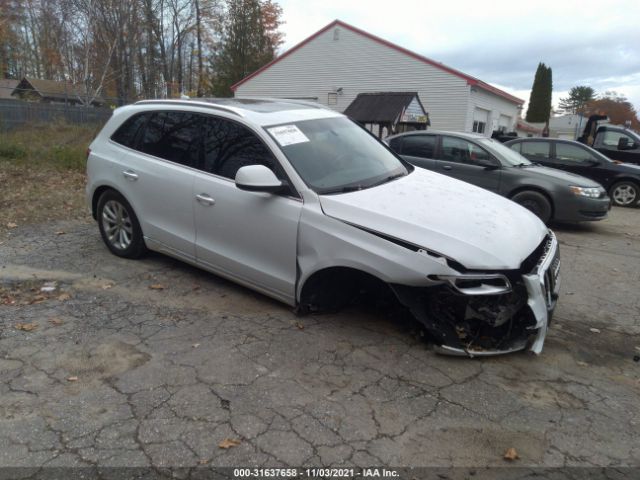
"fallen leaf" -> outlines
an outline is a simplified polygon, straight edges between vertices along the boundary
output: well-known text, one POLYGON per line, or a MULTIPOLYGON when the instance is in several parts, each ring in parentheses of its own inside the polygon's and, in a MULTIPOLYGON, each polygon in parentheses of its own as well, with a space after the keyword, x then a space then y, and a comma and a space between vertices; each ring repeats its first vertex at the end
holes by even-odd
POLYGON ((33 297, 29 303, 30 304, 36 304, 41 303, 46 300, 47 300, 48 297, 44 295, 37 295, 33 297))
POLYGON ((300 322, 296 322, 296 327, 301 330, 305 329, 304 328, 304 325, 300 322))
POLYGON ((153 284, 149 286, 150 289, 159 290, 163 290, 167 287, 165 285, 161 284, 153 284))
POLYGON ((192 288, 193 291, 196 291, 201 289, 201 286, 199 285, 194 285, 192 288))
POLYGON ((63 324, 64 323, 61 319, 57 318, 51 318, 50 320, 49 318, 49 323, 50 323, 55 326, 59 326, 63 324))
POLYGON ((590 328, 589 330, 593 333, 601 333, 601 330, 597 328, 590 328))
POLYGON ((17 224, 13 222, 8 222, 6 226, 11 229, 16 228, 18 225, 17 224))
POLYGON ((114 285, 113 283, 109 282, 104 284, 100 287, 104 290, 111 289, 114 285))
POLYGON ((520 458, 515 448, 511 447, 512 448, 507 449, 503 456, 504 459, 509 461, 513 461, 520 458))
POLYGON ((239 446, 241 442, 238 440, 226 438, 218 444, 218 447, 222 449, 228 449, 232 447, 239 446))
POLYGON ((67 293, 63 293, 56 298, 60 301, 65 301, 70 299, 71 297, 71 295, 67 293))
POLYGON ((200 459, 198 463, 201 465, 205 465, 209 463, 209 459, 200 459))
POLYGON ((577 365, 584 367, 587 367, 588 365, 588 363, 583 361, 579 361, 578 360, 577 365))
POLYGON ((24 331, 32 331, 36 329, 37 329, 38 325, 33 323, 19 323, 15 325, 16 329, 24 331))
POLYGON ((67 378, 67 381, 72 382, 78 381, 80 379, 76 376, 71 376, 67 378))
POLYGON ((63 235, 67 233, 64 231, 56 231, 55 234, 58 235, 63 235))
POLYGON ((196 343, 192 345, 192 348, 197 348, 201 345, 198 343, 196 343))

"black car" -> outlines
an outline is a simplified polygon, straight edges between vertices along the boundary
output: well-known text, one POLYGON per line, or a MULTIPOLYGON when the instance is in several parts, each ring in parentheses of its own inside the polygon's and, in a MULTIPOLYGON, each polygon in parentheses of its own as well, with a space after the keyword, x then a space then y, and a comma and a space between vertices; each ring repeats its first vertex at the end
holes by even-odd
POLYGON ((592 180, 581 176, 533 164, 525 158, 497 141, 475 134, 429 131, 417 131, 388 137, 385 141, 391 149, 416 166, 429 169, 479 186, 509 198, 532 211, 546 223, 552 220, 572 222, 606 219, 611 203, 604 188, 592 180))
POLYGON ((528 138, 509 141, 504 144, 532 161, 547 166, 578 174, 591 179, 601 184, 608 192, 614 204, 620 206, 636 206, 640 204, 640 166, 613 161, 601 153, 581 143, 568 140, 541 138, 528 138))

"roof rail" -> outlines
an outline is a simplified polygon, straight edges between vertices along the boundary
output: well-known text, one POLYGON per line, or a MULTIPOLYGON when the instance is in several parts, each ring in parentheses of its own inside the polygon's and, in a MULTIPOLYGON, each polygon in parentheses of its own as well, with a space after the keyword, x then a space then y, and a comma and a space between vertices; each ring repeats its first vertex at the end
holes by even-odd
POLYGON ((171 99, 157 99, 153 100, 142 100, 135 102, 135 105, 178 105, 193 106, 206 107, 223 111, 234 114, 240 117, 244 117, 242 114, 234 109, 211 102, 206 101, 171 99))
POLYGON ((268 97, 254 96, 246 95, 248 96, 237 97, 233 97, 242 100, 242 99, 257 100, 274 102, 281 101, 286 103, 290 103, 303 105, 311 107, 320 109, 331 110, 330 108, 317 102, 306 100, 292 98, 282 97, 268 97))

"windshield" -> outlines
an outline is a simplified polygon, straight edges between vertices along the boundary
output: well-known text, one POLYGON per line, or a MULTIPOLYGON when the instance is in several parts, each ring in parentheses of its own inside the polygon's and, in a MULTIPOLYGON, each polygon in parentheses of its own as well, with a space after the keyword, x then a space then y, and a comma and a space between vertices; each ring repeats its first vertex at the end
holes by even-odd
POLYGON ((381 143, 352 121, 343 117, 328 118, 302 121, 264 128, 280 147, 292 165, 308 186, 319 194, 338 193, 368 188, 407 174, 412 170, 385 148, 381 143))
POLYGON ((491 152, 506 166, 513 166, 532 165, 532 162, 520 154, 496 140, 485 138, 478 141, 481 145, 485 146, 491 152))

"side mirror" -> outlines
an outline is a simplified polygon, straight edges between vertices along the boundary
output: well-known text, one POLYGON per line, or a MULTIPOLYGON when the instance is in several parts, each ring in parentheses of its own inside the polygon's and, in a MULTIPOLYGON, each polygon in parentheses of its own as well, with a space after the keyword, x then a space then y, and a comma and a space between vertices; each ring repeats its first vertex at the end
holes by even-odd
POLYGON ((287 184, 276 177, 273 171, 263 165, 249 165, 240 168, 237 172, 235 178, 235 183, 238 188, 243 190, 257 192, 277 193, 287 188, 287 184))
POLYGON ((629 140, 626 136, 621 136, 619 139, 617 147, 618 150, 627 150, 631 148, 633 147, 629 145, 629 140))
POLYGON ((477 163, 486 170, 496 170, 500 168, 500 164, 496 161, 488 160, 481 160, 477 163))

